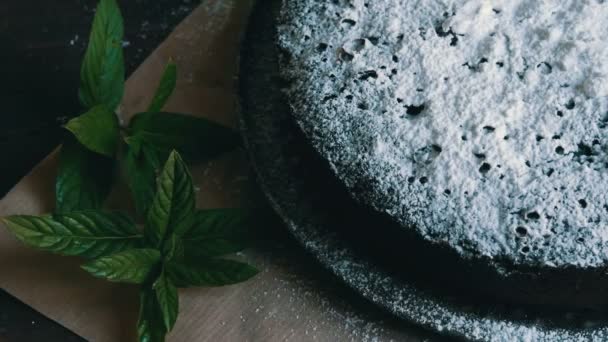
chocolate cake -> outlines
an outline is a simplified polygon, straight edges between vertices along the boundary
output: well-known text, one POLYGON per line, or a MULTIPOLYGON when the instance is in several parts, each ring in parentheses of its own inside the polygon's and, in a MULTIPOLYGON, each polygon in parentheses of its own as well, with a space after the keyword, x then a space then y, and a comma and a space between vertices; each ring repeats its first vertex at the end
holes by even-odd
POLYGON ((508 299, 518 298, 525 302, 595 308, 607 304, 608 278, 605 271, 608 260, 608 178, 606 153, 608 112, 608 45, 603 41, 608 34, 608 4, 603 1, 557 0, 458 0, 452 1, 430 0, 329 0, 283 1, 277 36, 285 92, 294 118, 313 147, 357 201, 391 218, 409 232, 440 248, 452 251, 473 272, 478 269, 487 281, 474 284, 508 299))

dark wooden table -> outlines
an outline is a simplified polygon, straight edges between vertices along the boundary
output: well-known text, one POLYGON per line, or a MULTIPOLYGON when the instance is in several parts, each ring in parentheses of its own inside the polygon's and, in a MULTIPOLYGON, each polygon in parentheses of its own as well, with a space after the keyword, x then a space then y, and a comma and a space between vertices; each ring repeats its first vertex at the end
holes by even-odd
MULTIPOLYGON (((0 5, 0 58, 2 80, 0 84, 0 113, 2 121, 0 128, 0 149, 4 162, 0 166, 0 196, 4 195, 9 189, 60 142, 62 134, 61 123, 70 117, 79 114, 81 110, 77 97, 80 62, 85 49, 96 0, 1 0, 0 5)), ((119 0, 125 19, 125 55, 128 73, 132 72, 168 34, 201 1, 197 0, 119 0)), ((23 304, 0 289, 0 342, 57 341, 78 341, 82 339, 23 304)))

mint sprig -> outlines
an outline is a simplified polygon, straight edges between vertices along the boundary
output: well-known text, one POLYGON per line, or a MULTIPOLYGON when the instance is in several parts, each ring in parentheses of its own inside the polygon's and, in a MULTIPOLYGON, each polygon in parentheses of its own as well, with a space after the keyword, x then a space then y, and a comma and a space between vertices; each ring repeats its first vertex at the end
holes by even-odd
POLYGON ((110 191, 114 178, 115 160, 97 153, 92 152, 84 147, 73 137, 68 137, 63 144, 59 156, 59 168, 55 186, 56 212, 69 212, 77 210, 100 208, 110 191))
POLYGON ((81 69, 79 96, 82 105, 88 108, 92 108, 98 105, 103 105, 112 111, 120 104, 124 93, 125 70, 122 46, 124 31, 123 19, 119 8, 115 0, 101 0, 97 8, 91 32, 88 46, 81 69))
POLYGON ((177 80, 177 65, 171 61, 167 65, 164 71, 160 82, 157 90, 148 108, 147 112, 160 112, 165 105, 172 94, 176 86, 177 80))
POLYGON ((66 124, 65 128, 71 132, 81 144, 91 151, 110 157, 114 157, 117 147, 119 136, 119 126, 117 116, 104 105, 97 105, 82 115, 71 120, 66 124))
POLYGON ((56 213, 43 216, 13 216, 2 218, 4 225, 19 240, 29 246, 61 255, 83 257, 87 262, 81 267, 92 275, 109 281, 140 285, 140 313, 137 328, 139 341, 154 342, 165 340, 165 335, 173 329, 179 313, 179 287, 218 286, 240 283, 256 275, 258 270, 244 263, 222 257, 243 250, 248 244, 247 217, 238 209, 196 210, 195 193, 191 175, 179 152, 191 161, 210 159, 237 147, 240 139, 234 131, 210 121, 181 114, 161 112, 175 88, 178 68, 171 61, 167 66, 147 112, 136 115, 127 127, 121 127, 115 111, 124 96, 124 66, 122 43, 124 31, 122 17, 115 0, 99 0, 89 43, 81 70, 80 99, 86 111, 68 122, 65 127, 70 134, 60 149, 58 175, 56 181, 56 213), (117 169, 122 170, 131 190, 138 215, 137 220, 123 213, 105 211, 101 208, 117 176, 117 169), (135 223, 142 221, 143 228, 135 223))
POLYGON ((146 113, 136 114, 127 127, 120 127, 115 111, 124 96, 124 76, 125 72, 122 43, 124 32, 122 16, 115 0, 100 0, 95 16, 89 43, 81 70, 81 81, 79 92, 81 103, 87 108, 85 113, 69 121, 65 126, 77 143, 67 141, 60 151, 60 167, 56 184, 57 212, 100 208, 108 195, 110 186, 117 179, 113 164, 96 165, 96 154, 116 160, 128 179, 138 213, 142 216, 147 214, 147 205, 156 187, 156 175, 172 149, 184 154, 191 161, 204 161, 235 148, 240 144, 239 136, 232 130, 208 120, 182 114, 160 113, 174 91, 177 80, 177 65, 169 61, 146 113), (96 173, 95 177, 89 177, 91 173, 96 173), (87 190, 78 191, 79 187, 87 190))
POLYGON ((217 286, 230 285, 245 281, 256 275, 258 271, 253 267, 241 262, 222 257, 241 250, 246 246, 244 239, 247 224, 244 215, 235 209, 196 210, 192 179, 187 167, 177 152, 173 151, 169 156, 159 176, 157 189, 143 230, 137 229, 133 220, 125 214, 93 210, 43 216, 11 216, 3 219, 8 229, 20 240, 30 246, 63 255, 79 256, 91 259, 81 267, 92 275, 109 281, 141 285, 140 319, 138 325, 140 341, 163 341, 165 334, 171 330, 177 319, 179 304, 177 287, 217 286))
POLYGON ((136 247, 143 243, 143 234, 137 229, 132 219, 123 213, 115 212, 78 211, 73 213, 42 216, 13 216, 2 219, 8 230, 24 243, 30 246, 59 254, 71 256, 80 256, 88 258, 95 258, 136 247))

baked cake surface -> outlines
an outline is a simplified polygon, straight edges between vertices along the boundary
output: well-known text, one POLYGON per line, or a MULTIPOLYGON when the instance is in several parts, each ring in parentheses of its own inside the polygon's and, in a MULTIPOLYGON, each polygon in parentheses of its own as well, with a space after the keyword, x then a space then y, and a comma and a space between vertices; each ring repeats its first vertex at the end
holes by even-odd
POLYGON ((608 2, 600 0, 369 0, 284 0, 278 33, 283 76, 289 80, 286 90, 294 116, 310 140, 358 200, 393 217, 407 229, 415 229, 428 240, 448 245, 466 257, 486 257, 511 264, 556 267, 599 268, 608 262, 608 181, 606 152, 608 115, 608 2))

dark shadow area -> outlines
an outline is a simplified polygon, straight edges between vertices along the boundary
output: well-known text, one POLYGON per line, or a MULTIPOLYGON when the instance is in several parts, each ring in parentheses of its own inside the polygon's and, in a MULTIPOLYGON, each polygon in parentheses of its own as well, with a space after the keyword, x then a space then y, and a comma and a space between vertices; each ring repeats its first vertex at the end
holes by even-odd
POLYGON ((45 317, 38 312, 21 302, 4 291, 0 290, 0 340, 4 342, 30 342, 47 341, 51 342, 58 341, 73 342, 85 340, 53 321, 45 317))
MULTIPOLYGON (((5 194, 13 185, 60 142, 61 123, 70 117, 79 114, 82 110, 78 102, 77 93, 81 60, 85 50, 96 4, 96 0, 55 0, 49 1, 27 0, 4 0, 0 6, 0 62, 3 79, 0 85, 0 103, 2 103, 0 133, 0 152, 4 158, 0 170, 0 196, 5 194)), ((125 20, 125 57, 129 75, 190 11, 198 5, 198 1, 168 0, 125 0, 120 2, 125 20)))

